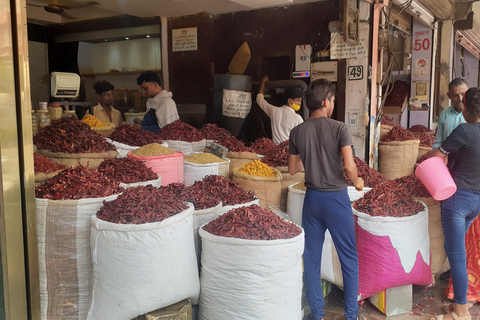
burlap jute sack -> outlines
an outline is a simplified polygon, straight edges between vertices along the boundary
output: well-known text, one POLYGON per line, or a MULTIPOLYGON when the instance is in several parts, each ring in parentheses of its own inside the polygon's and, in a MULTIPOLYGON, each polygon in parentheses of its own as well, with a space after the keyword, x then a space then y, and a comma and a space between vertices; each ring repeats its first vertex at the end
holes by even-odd
POLYGON ((418 151, 420 140, 408 140, 406 141, 390 141, 388 142, 380 141, 378 147, 379 166, 378 171, 388 179, 391 180, 401 177, 414 174, 414 168, 418 155, 418 151))
POLYGON ((49 179, 55 176, 63 170, 58 170, 47 174, 40 172, 42 173, 39 173, 35 174, 35 183, 39 183, 44 182, 49 179))
POLYGON ((425 154, 431 151, 432 151, 432 147, 425 147, 419 146, 418 153, 418 157, 416 158, 419 158, 425 154))
POLYGON ((386 125, 381 125, 380 130, 380 140, 387 135, 389 131, 394 127, 386 125))
POLYGON ((428 209, 428 229, 430 241, 431 263, 431 268, 433 276, 438 273, 446 260, 447 257, 444 248, 444 237, 441 219, 441 213, 440 202, 436 201, 432 196, 428 198, 420 198, 416 199, 424 202, 428 209))
POLYGON ((304 181, 305 177, 305 173, 302 171, 292 175, 288 172, 288 167, 276 167, 276 169, 280 171, 282 175, 281 186, 281 194, 280 207, 279 207, 282 212, 286 212, 288 193, 288 186, 296 183, 304 181))
POLYGON ((97 153, 68 153, 52 152, 45 150, 37 150, 38 153, 67 167, 75 167, 80 165, 87 166, 91 169, 97 169, 100 163, 106 159, 115 158, 118 156, 118 152, 115 150, 110 150, 105 152, 97 153))
POLYGON ((233 168, 238 167, 240 167, 249 162, 252 160, 257 160, 259 156, 255 153, 251 152, 227 152, 226 158, 230 159, 229 172, 228 178, 232 179, 233 177, 233 168))
POLYGON ((272 205, 278 208, 280 207, 281 193, 281 185, 282 175, 280 171, 272 167, 276 174, 274 177, 264 177, 249 175, 239 171, 240 167, 238 167, 233 169, 233 181, 237 182, 238 185, 245 190, 254 192, 259 200, 259 204, 262 208, 269 209, 269 205, 272 205))

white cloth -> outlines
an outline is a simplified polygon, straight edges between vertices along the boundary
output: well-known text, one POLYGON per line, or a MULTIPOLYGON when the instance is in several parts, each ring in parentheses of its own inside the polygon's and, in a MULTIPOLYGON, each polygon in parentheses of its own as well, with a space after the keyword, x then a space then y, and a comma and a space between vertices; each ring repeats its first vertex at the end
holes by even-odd
POLYGON ((277 107, 268 103, 264 98, 264 94, 258 94, 256 99, 257 103, 265 113, 269 116, 271 120, 272 136, 272 140, 277 144, 282 142, 288 140, 291 129, 300 124, 304 122, 301 116, 295 113, 295 111, 290 107, 286 105, 281 107, 277 107))
POLYGON ((176 104, 172 98, 172 93, 165 90, 163 90, 154 97, 148 99, 146 103, 147 109, 151 108, 156 110, 156 115, 158 124, 160 128, 177 120, 180 119, 177 110, 176 104))

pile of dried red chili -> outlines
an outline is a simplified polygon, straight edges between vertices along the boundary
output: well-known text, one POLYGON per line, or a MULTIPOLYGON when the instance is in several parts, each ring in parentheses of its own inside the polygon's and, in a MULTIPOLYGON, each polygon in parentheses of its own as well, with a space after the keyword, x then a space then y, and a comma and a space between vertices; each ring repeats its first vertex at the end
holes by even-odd
POLYGON ((161 139, 153 133, 149 131, 141 129, 140 127, 132 125, 128 125, 122 124, 123 125, 117 126, 109 138, 114 141, 125 144, 131 146, 142 146, 153 143, 161 143, 161 139))
POLYGON ((99 153, 111 150, 115 150, 114 146, 106 141, 101 135, 93 130, 85 123, 73 118, 62 118, 59 120, 54 122, 49 126, 43 128, 34 136, 33 141, 37 148, 53 152, 72 153, 99 153))
POLYGON ((203 227, 204 230, 214 235, 225 237, 254 240, 264 240, 289 239, 301 234, 301 228, 293 224, 282 219, 270 210, 264 209, 257 205, 251 205, 230 210, 218 218, 210 222, 203 227))
POLYGON ((34 172, 35 174, 39 173, 43 173, 47 174, 56 171, 65 169, 65 166, 62 165, 46 157, 36 153, 34 153, 34 172))
POLYGON ((394 126, 393 118, 388 117, 390 116, 384 115, 382 117, 381 124, 383 125, 394 126))
POLYGON ((219 140, 218 143, 219 144, 226 147, 228 151, 235 152, 252 152, 251 148, 247 147, 246 147, 244 143, 233 136, 230 136, 230 137, 219 140))
POLYGON ((263 138, 258 139, 252 144, 250 148, 255 152, 260 155, 264 155, 268 153, 271 149, 275 148, 276 146, 275 142, 271 139, 263 137, 263 138))
POLYGON ((256 142, 252 144, 251 149, 256 153, 265 156, 260 160, 264 163, 272 167, 282 167, 288 165, 289 141, 287 140, 279 144, 275 144, 272 139, 264 138, 259 138, 256 142))
POLYGON ((164 187, 169 190, 173 196, 186 202, 191 202, 194 206, 194 210, 202 210, 215 207, 221 202, 221 198, 220 194, 213 194, 204 189, 199 185, 194 185, 186 187, 183 183, 172 183, 164 187))
POLYGON ((156 134, 163 140, 175 140, 189 142, 194 142, 199 141, 205 139, 205 135, 194 127, 180 120, 176 120, 176 121, 165 126, 159 130, 156 134))
POLYGON ((424 185, 419 178, 414 175, 409 175, 399 178, 398 178, 393 181, 397 183, 400 185, 409 193, 414 197, 423 197, 427 198, 432 196, 430 194, 424 185))
POLYGON ((425 126, 421 125, 415 125, 407 129, 411 132, 434 132, 425 126))
POLYGON ((410 86, 408 83, 401 81, 396 81, 393 86, 392 90, 390 93, 386 98, 384 106, 402 106, 405 100, 405 98, 409 95, 410 91, 410 86))
POLYGON ((100 164, 97 170, 104 174, 110 179, 116 181, 120 183, 132 183, 141 182, 158 179, 158 174, 154 172, 151 168, 149 168, 141 161, 135 160, 128 158, 115 158, 113 159, 107 159, 100 163, 100 164))
POLYGON ((249 202, 255 200, 256 198, 255 194, 251 191, 247 191, 237 185, 237 183, 230 179, 223 176, 217 175, 210 175, 205 177, 200 181, 195 182, 192 186, 201 190, 205 190, 206 193, 217 195, 221 197, 221 200, 224 206, 241 204, 249 202))
POLYGON ((385 142, 396 141, 397 141, 420 140, 415 135, 406 129, 400 126, 395 125, 395 126, 380 140, 385 142))
POLYGON ((417 163, 419 164, 424 161, 428 159, 429 157, 430 159, 430 153, 425 153, 425 154, 418 158, 416 162, 417 163))
POLYGON ((415 201, 411 194, 401 185, 393 181, 389 180, 373 187, 370 191, 366 192, 362 199, 356 200, 353 204, 353 206, 357 211, 365 213, 371 216, 396 217, 401 217, 412 216, 425 209, 419 202, 415 201))
POLYGON ((206 123, 200 130, 200 132, 202 132, 208 140, 221 141, 219 140, 227 139, 233 135, 227 129, 221 128, 216 124, 212 124, 206 123))
MULTIPOLYGON (((357 157, 353 157, 357 168, 357 175, 363 179, 365 187, 372 187, 386 181, 386 177, 379 172, 373 168, 369 167, 369 165, 363 160, 357 157)), ((348 186, 353 186, 353 184, 344 171, 344 175, 346 179, 348 186)))
POLYGON ((424 147, 432 147, 435 140, 435 136, 432 135, 425 132, 414 132, 415 137, 420 140, 420 142, 419 146, 424 147))
POLYGON ((126 224, 139 224, 159 222, 185 210, 189 207, 180 199, 170 196, 168 192, 164 187, 157 188, 150 185, 146 185, 128 189, 113 201, 105 202, 103 206, 96 214, 99 219, 113 223, 126 224))
POLYGON ((54 177, 48 180, 42 185, 36 187, 36 197, 45 199, 58 200, 77 199, 106 197, 115 194, 119 194, 125 190, 119 186, 119 182, 113 181, 97 170, 90 170, 87 168, 79 165, 78 167, 65 169, 54 177))

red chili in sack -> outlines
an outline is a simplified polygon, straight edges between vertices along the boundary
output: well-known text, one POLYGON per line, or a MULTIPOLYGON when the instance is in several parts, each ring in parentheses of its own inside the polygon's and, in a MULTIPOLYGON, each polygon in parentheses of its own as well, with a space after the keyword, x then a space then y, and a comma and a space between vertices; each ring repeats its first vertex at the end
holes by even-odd
POLYGON ((65 166, 62 165, 46 157, 36 153, 34 153, 34 172, 35 174, 39 173, 43 173, 47 174, 56 171, 65 169, 65 166))
POLYGON ((230 210, 218 218, 210 222, 203 227, 205 231, 218 236, 255 240, 264 240, 289 239, 299 235, 302 229, 290 222, 286 221, 271 211, 263 208, 257 205, 251 205, 230 210))
POLYGON ((161 139, 153 133, 149 131, 141 129, 140 127, 133 125, 129 125, 121 124, 123 125, 117 126, 109 138, 114 141, 125 144, 131 146, 136 146, 140 147, 148 144, 155 143, 161 143, 161 139))
POLYGON ((116 181, 120 183, 134 183, 141 182, 158 179, 158 174, 154 172, 151 168, 149 168, 141 161, 135 160, 128 158, 115 158, 113 159, 107 159, 101 162, 98 168, 97 167, 98 171, 106 175, 110 179, 116 181))

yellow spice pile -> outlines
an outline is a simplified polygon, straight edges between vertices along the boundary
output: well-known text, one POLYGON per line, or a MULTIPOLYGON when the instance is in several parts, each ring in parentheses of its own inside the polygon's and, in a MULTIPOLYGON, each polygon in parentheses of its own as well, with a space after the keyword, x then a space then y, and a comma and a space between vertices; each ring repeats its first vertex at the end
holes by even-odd
POLYGON ((254 160, 247 163, 240 168, 239 171, 244 173, 246 174, 264 177, 272 177, 276 176, 276 174, 274 170, 258 160, 254 160))
POLYGON ((105 127, 109 125, 105 124, 92 115, 85 115, 81 121, 84 123, 88 124, 91 127, 105 127))
POLYGON ((152 143, 141 147, 133 151, 131 151, 131 154, 137 156, 155 156, 168 155, 176 153, 176 151, 174 151, 160 144, 156 143, 152 143))
POLYGON ((227 160, 223 160, 217 156, 211 153, 196 153, 189 155, 185 155, 185 161, 201 164, 212 163, 220 162, 224 162, 227 160))

